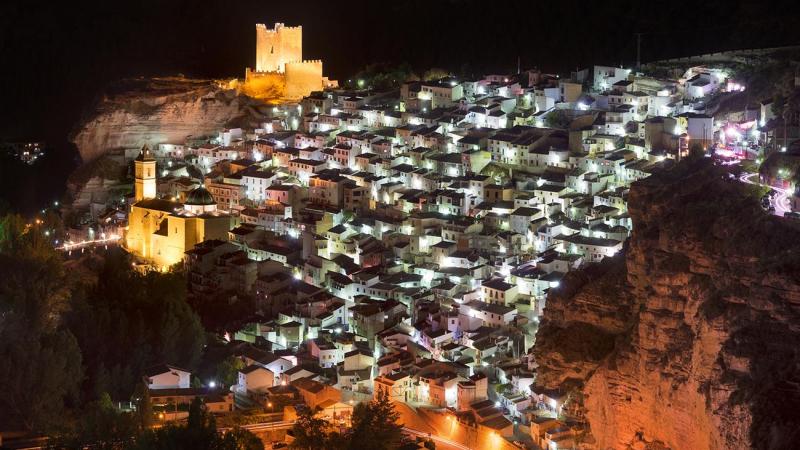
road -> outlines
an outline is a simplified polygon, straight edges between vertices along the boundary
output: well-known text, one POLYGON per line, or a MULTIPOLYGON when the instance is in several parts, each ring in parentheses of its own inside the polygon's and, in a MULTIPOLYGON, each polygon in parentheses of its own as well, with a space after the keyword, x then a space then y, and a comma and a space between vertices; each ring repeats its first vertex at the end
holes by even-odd
MULTIPOLYGON (((245 429, 252 432, 263 432, 276 430, 281 429, 288 429, 294 426, 295 421, 280 421, 276 422, 265 422, 257 423, 253 424, 243 425, 239 428, 245 429)), ((222 433, 224 433, 231 430, 231 428, 221 428, 218 430, 222 433)))
POLYGON ((92 246, 105 245, 111 245, 115 244, 120 240, 120 236, 114 234, 106 237, 104 233, 101 238, 96 239, 92 240, 86 240, 79 242, 68 241, 59 247, 56 247, 57 250, 70 251, 74 250, 88 247, 92 246))
POLYGON ((785 212, 791 212, 791 207, 789 198, 791 194, 788 190, 781 188, 763 185, 763 184, 757 181, 758 174, 746 172, 739 176, 739 181, 744 183, 758 185, 768 187, 778 193, 769 199, 771 204, 774 208, 774 214, 783 217, 785 212))
POLYGON ((422 432, 405 427, 402 429, 407 435, 429 438, 435 442, 437 449, 454 450, 471 450, 471 448, 458 442, 443 438, 435 434, 430 434, 426 432, 422 432))

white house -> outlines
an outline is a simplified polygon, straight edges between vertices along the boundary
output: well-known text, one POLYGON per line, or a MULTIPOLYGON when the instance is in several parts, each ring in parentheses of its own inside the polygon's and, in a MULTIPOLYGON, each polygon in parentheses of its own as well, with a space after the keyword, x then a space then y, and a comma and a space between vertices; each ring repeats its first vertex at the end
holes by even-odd
POLYGON ((152 367, 146 370, 145 377, 147 381, 149 389, 165 389, 190 388, 190 381, 191 373, 187 370, 164 364, 156 366, 152 367))
POLYGON ((263 392, 267 389, 274 386, 275 382, 275 376, 273 372, 266 368, 257 364, 253 364, 241 370, 238 374, 238 389, 242 392, 263 392))

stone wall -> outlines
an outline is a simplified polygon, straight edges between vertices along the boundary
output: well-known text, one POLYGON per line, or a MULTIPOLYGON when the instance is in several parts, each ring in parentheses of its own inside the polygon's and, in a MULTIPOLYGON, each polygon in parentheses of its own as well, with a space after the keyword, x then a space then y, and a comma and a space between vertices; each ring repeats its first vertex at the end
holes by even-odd
POLYGON ((250 97, 269 101, 283 99, 286 95, 286 78, 285 74, 276 72, 253 72, 249 70, 246 73, 245 81, 241 86, 241 92, 250 97))
POLYGON ((311 60, 309 61, 286 63, 286 91, 285 96, 289 99, 299 99, 310 94, 313 91, 317 91, 322 90, 323 86, 322 71, 322 60, 311 60))
POLYGON ((263 24, 256 24, 256 38, 257 42, 256 51, 256 72, 284 72, 286 63, 291 62, 302 61, 302 26, 287 27, 282 23, 276 23, 274 29, 269 29, 263 24))

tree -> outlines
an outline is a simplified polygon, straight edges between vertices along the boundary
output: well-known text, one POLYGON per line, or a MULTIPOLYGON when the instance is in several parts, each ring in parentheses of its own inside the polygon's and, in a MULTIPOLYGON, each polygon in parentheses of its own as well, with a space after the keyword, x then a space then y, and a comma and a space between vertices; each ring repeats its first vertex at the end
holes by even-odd
POLYGON ((353 413, 353 424, 350 439, 350 449, 378 450, 385 450, 397 448, 403 441, 402 426, 399 421, 400 416, 385 390, 378 390, 374 399, 370 402, 357 405, 353 413))
POLYGON ((689 151, 688 158, 689 160, 694 161, 701 159, 705 156, 706 151, 700 143, 695 142, 691 144, 689 151))
POLYGON ((782 118, 786 103, 786 97, 782 95, 777 95, 773 97, 773 101, 771 106, 771 110, 774 116, 782 118))
POLYGON ((290 448, 306 450, 323 450, 328 448, 328 436, 326 432, 328 425, 326 420, 317 416, 316 411, 313 411, 308 408, 305 408, 300 411, 296 422, 292 429, 294 439, 290 448))
POLYGON ((550 128, 566 129, 570 124, 572 119, 569 112, 565 110, 556 110, 546 115, 545 120, 546 125, 550 128))
POLYGON ((169 424, 157 429, 145 429, 137 430, 137 417, 133 414, 120 412, 115 409, 108 395, 104 395, 100 400, 91 404, 83 414, 80 423, 72 433, 58 436, 50 442, 49 448, 58 449, 78 449, 90 448, 104 450, 174 450, 178 449, 195 450, 263 450, 263 444, 256 436, 247 430, 236 428, 224 434, 217 433, 214 417, 205 410, 202 400, 198 398, 190 405, 189 417, 186 425, 169 424))
POLYGON ((205 410, 201 398, 195 398, 189 409, 189 415, 185 426, 170 424, 154 430, 145 430, 136 440, 136 444, 131 448, 142 449, 181 449, 216 450, 219 446, 221 439, 217 432, 214 418, 205 410))
POLYGON ((179 274, 150 273, 143 275, 132 270, 129 257, 122 252, 110 252, 99 269, 96 284, 86 287, 82 295, 73 296, 71 309, 67 315, 67 323, 77 339, 84 356, 88 375, 84 387, 87 393, 95 392, 93 386, 102 382, 113 399, 129 399, 147 367, 161 363, 167 363, 191 369, 197 364, 203 349, 205 334, 197 316, 186 301, 186 280, 179 274))
POLYGON ((33 331, 21 324, 26 321, 15 314, 6 314, 0 326, 0 377, 3 386, 0 390, 0 422, 7 426, 19 426, 28 430, 41 431, 48 431, 61 425, 65 416, 65 403, 74 403, 82 376, 81 361, 81 354, 74 337, 69 331, 60 328, 53 331, 33 331))
POLYGON ((450 72, 444 69, 440 68, 432 68, 426 71, 425 71, 422 78, 426 81, 430 81, 437 80, 450 76, 450 72))
POLYGON ((236 427, 232 430, 226 433, 221 437, 219 446, 217 448, 220 450, 264 450, 263 442, 255 435, 250 431, 236 427))
POLYGON ((152 425, 153 417, 153 411, 151 398, 148 385, 142 380, 137 386, 137 388, 134 394, 137 406, 137 412, 139 424, 142 429, 148 429, 152 425))
POLYGON ((0 379, 3 387, 0 391, 0 422, 7 426, 20 427, 30 430, 47 431, 61 424, 65 417, 65 404, 75 402, 82 376, 81 355, 75 337, 63 326, 62 315, 71 296, 71 284, 65 273, 60 256, 52 247, 35 223, 27 224, 20 216, 9 215, 0 218, 0 362, 0 379))
POLYGON ((50 443, 50 448, 81 450, 88 447, 101 450, 114 450, 123 448, 130 443, 138 430, 135 415, 118 411, 114 406, 109 395, 104 393, 98 400, 91 403, 80 414, 80 420, 75 428, 68 433, 57 436, 50 443))
POLYGON ((217 365, 216 374, 216 378, 221 385, 230 386, 236 384, 238 380, 238 374, 245 366, 242 360, 233 356, 229 356, 223 360, 217 365))

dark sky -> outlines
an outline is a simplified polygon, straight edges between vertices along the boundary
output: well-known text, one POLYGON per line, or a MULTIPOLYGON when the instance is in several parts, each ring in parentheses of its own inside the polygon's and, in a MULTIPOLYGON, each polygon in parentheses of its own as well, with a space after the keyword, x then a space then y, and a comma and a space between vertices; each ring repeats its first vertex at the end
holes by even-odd
POLYGON ((300 24, 304 25, 304 57, 325 60, 325 74, 343 79, 371 61, 407 62, 420 71, 435 65, 457 71, 466 63, 474 71, 512 71, 519 55, 524 67, 536 66, 549 70, 565 71, 593 63, 630 64, 635 58, 635 31, 645 32, 642 42, 643 60, 736 48, 793 44, 800 41, 792 1, 617 1, 395 0, 337 2, 250 0, 201 1, 109 0, 97 1, 57 0, 45 1, 0 1, 0 48, 2 80, 0 137, 11 138, 27 137, 59 142, 106 83, 125 76, 183 73, 190 76, 243 76, 245 66, 254 65, 254 22, 300 24))

